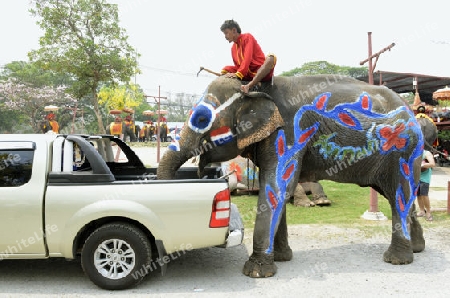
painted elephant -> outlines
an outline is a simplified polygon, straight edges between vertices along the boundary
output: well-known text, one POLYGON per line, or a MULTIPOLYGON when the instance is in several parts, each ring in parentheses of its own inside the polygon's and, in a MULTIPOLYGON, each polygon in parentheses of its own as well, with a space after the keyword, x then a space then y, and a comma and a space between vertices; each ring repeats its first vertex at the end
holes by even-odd
POLYGON ((158 179, 172 179, 179 167, 192 156, 200 155, 199 176, 203 176, 203 170, 209 163, 229 160, 239 155, 250 158, 260 168, 259 181, 260 189, 253 238, 253 252, 244 266, 243 273, 251 277, 271 277, 278 271, 274 261, 289 261, 293 256, 288 243, 285 204, 293 194, 298 181, 319 181, 325 179, 345 183, 354 183, 364 187, 370 186, 388 199, 392 210, 392 230, 391 243, 384 255, 384 261, 394 264, 407 264, 413 262, 413 252, 421 252, 425 247, 422 228, 416 218, 414 203, 420 172, 420 163, 424 145, 422 133, 412 111, 396 93, 383 86, 373 86, 351 78, 331 75, 292 77, 275 77, 273 84, 266 93, 254 92, 245 95, 240 92, 241 81, 220 76, 211 83, 192 110, 177 144, 172 144, 163 156, 158 168, 158 179))
POLYGON ((312 207, 317 205, 320 206, 326 206, 331 205, 331 201, 328 198, 324 191, 322 185, 317 181, 312 182, 299 182, 296 187, 292 199, 292 204, 296 206, 308 207, 312 207), (308 195, 312 195, 312 200, 308 199, 308 195))
POLYGON ((125 142, 129 136, 130 142, 136 142, 136 136, 134 132, 134 126, 133 129, 132 129, 123 122, 121 121, 115 121, 106 126, 106 133, 109 134, 117 136, 120 138, 123 134, 123 139, 125 142))

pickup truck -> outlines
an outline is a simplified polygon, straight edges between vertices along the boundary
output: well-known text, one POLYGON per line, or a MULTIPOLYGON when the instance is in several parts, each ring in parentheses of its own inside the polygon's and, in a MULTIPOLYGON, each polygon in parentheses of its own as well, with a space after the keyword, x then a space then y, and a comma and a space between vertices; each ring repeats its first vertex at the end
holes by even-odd
POLYGON ((220 168, 209 167, 203 180, 196 178, 196 168, 181 168, 175 180, 156 180, 156 168, 147 168, 129 146, 119 139, 108 135, 95 136, 43 134, 2 134, 0 138, 0 222, 2 229, 0 240, 0 259, 39 259, 52 258, 79 259, 85 273, 93 283, 102 288, 111 290, 128 288, 136 285, 150 272, 160 268, 163 275, 172 256, 194 249, 217 246, 226 248, 241 244, 243 239, 243 224, 237 208, 231 201, 227 180, 222 177, 220 168), (115 157, 119 147, 125 157, 116 162, 115 157))

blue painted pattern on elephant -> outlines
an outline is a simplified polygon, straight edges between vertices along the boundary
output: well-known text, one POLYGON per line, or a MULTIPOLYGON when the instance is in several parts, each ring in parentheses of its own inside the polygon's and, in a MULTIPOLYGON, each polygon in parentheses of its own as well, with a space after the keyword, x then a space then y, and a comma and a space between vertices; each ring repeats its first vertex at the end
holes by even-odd
MULTIPOLYGON (((409 140, 408 130, 418 137, 418 142, 408 160, 401 158, 399 162, 401 175, 408 181, 408 188, 409 197, 405 196, 406 192, 399 183, 396 192, 396 207, 401 219, 403 233, 406 239, 410 239, 406 220, 407 216, 416 196, 418 184, 414 182, 413 167, 414 160, 422 154, 423 146, 423 137, 420 131, 420 127, 417 123, 411 111, 404 106, 385 114, 377 113, 372 110, 372 101, 368 93, 364 92, 357 98, 355 102, 338 104, 331 110, 326 110, 328 101, 332 94, 328 92, 317 96, 311 105, 304 105, 297 112, 294 119, 294 144, 288 148, 285 137, 284 130, 279 130, 275 145, 278 158, 278 163, 276 171, 276 184, 274 188, 270 185, 265 186, 266 197, 272 212, 269 247, 265 250, 267 254, 272 252, 276 226, 284 206, 284 202, 290 194, 286 193, 287 186, 291 181, 298 166, 297 158, 299 153, 318 130, 321 123, 317 122, 305 129, 300 128, 300 121, 305 111, 312 111, 324 117, 332 119, 337 123, 349 129, 360 131, 364 131, 363 126, 354 113, 361 115, 366 119, 394 119, 398 114, 406 111, 411 117, 406 121, 400 118, 392 125, 380 124, 368 130, 368 139, 371 145, 365 147, 366 155, 376 149, 379 154, 388 154, 393 151, 403 151, 408 148, 409 140)), ((343 156, 336 153, 333 157, 326 149, 321 151, 323 158, 331 158, 338 159, 343 156)), ((362 151, 361 147, 348 147, 344 149, 358 152, 362 151)))

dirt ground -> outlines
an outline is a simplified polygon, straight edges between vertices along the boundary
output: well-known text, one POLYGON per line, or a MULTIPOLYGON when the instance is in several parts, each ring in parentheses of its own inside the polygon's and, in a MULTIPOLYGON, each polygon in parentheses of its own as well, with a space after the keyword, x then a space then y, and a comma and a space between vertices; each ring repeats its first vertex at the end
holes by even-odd
POLYGON ((78 261, 68 262, 64 260, 5 260, 0 262, 0 297, 189 297, 363 297, 448 297, 450 293, 448 285, 450 278, 450 250, 449 227, 440 225, 438 221, 430 223, 422 221, 427 246, 424 252, 415 254, 414 263, 407 265, 395 266, 382 261, 383 252, 387 249, 390 242, 390 222, 368 222, 373 228, 355 227, 347 228, 331 225, 322 226, 310 225, 299 225, 289 226, 290 244, 293 251, 293 261, 278 264, 278 273, 272 278, 252 279, 245 276, 240 272, 252 249, 252 230, 247 231, 243 245, 229 249, 213 248, 189 251, 172 259, 168 266, 166 276, 161 276, 160 272, 153 272, 137 287, 129 290, 112 292, 99 289, 88 280, 85 276, 78 261))

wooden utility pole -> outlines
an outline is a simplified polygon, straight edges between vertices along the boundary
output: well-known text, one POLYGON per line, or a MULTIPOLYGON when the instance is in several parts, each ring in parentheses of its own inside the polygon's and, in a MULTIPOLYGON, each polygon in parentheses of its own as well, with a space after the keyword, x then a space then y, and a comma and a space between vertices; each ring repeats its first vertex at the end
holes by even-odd
MULTIPOLYGON (((360 66, 368 62, 369 66, 368 67, 368 83, 372 85, 374 84, 373 77, 373 73, 375 69, 378 59, 381 54, 395 46, 395 43, 393 43, 374 54, 372 54, 372 40, 371 38, 372 32, 368 32, 368 58, 360 62, 360 66), (373 58, 376 58, 374 64, 373 62, 373 58)), ((379 212, 378 207, 378 202, 377 193, 372 187, 370 190, 370 201, 368 213, 376 214, 379 212)), ((381 80, 379 83, 382 84, 381 80)))
POLYGON ((157 128, 156 132, 157 136, 157 163, 161 162, 160 161, 160 119, 161 115, 160 110, 161 112, 160 101, 162 99, 167 99, 167 97, 161 97, 160 94, 160 84, 158 87, 158 96, 151 96, 145 95, 143 96, 147 98, 150 97, 154 98, 154 99, 158 106, 157 115, 158 118, 157 123, 157 128))

